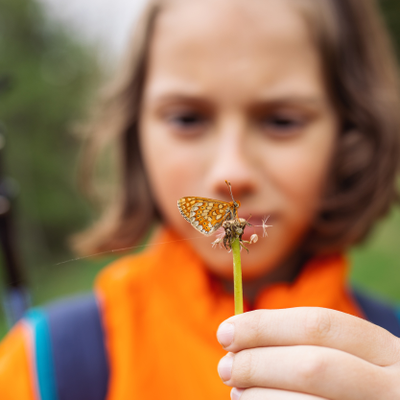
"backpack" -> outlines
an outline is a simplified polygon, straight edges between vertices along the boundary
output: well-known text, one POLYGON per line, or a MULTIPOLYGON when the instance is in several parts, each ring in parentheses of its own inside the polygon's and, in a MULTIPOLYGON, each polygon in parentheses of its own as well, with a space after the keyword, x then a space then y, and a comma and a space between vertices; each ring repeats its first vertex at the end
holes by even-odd
POLYGON ((103 331, 98 303, 94 295, 90 294, 61 300, 42 308, 34 308, 27 313, 24 319, 30 326, 33 333, 34 343, 33 349, 36 368, 36 382, 40 400, 105 400, 108 386, 109 371, 103 331))
MULTIPOLYGON (((28 312, 24 319, 28 322, 34 334, 34 364, 36 364, 36 374, 38 391, 41 400, 106 400, 109 376, 109 369, 99 307, 94 294, 74 297, 56 302, 42 308, 35 308, 28 312)), ((353 291, 355 299, 369 321, 386 329, 396 336, 400 338, 400 310, 371 298, 357 291, 353 291)))

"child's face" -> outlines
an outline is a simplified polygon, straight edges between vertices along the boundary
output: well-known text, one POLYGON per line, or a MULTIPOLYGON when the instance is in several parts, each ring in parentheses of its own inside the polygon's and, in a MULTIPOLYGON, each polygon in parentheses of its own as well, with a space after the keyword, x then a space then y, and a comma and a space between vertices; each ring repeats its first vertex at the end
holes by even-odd
MULTIPOLYGON (((199 196, 230 201, 225 179, 231 182, 235 199, 242 203, 238 215, 246 219, 252 214, 251 223, 260 225, 262 217, 270 215, 268 223, 273 224, 268 238, 260 238, 257 244, 249 246, 250 254, 243 253, 244 278, 253 278, 266 274, 282 263, 296 248, 310 226, 316 212, 334 148, 338 127, 337 117, 324 85, 319 55, 312 42, 305 20, 289 0, 193 0, 176 2, 159 16, 150 50, 150 60, 142 107, 140 132, 141 148, 152 190, 165 219, 183 238, 187 238, 211 270, 222 276, 232 276, 232 257, 225 249, 211 249, 212 238, 203 236, 184 220, 177 209, 177 200, 184 196, 199 196)), ((247 228, 247 237, 254 232, 252 228, 247 228)))

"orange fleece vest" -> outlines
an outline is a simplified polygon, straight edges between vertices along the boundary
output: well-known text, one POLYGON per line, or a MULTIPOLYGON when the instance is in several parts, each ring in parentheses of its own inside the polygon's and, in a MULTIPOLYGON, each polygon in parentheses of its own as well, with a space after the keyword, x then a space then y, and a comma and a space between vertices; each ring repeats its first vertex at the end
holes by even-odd
MULTIPOLYGON (((150 247, 140 255, 123 257, 100 273, 96 283, 96 292, 100 299, 110 368, 109 392, 106 400, 151 399, 179 399, 183 400, 228 399, 230 389, 223 384, 217 375, 217 363, 225 353, 216 339, 216 331, 220 323, 234 313, 233 296, 225 293, 210 279, 202 262, 189 246, 171 232, 165 231, 160 241, 165 244, 150 247)), ((355 315, 362 316, 360 311, 346 289, 347 262, 342 256, 317 259, 307 264, 293 284, 277 284, 267 288, 256 299, 255 308, 283 308, 301 306, 315 306, 335 309, 355 315)), ((25 323, 19 323, 0 344, 0 400, 38 400, 29 329, 25 323)))
MULTIPOLYGON (((110 365, 110 380, 107 400, 148 399, 179 399, 183 400, 228 399, 230 390, 221 381, 217 373, 218 362, 225 353, 215 338, 218 325, 233 314, 233 296, 225 293, 210 279, 202 262, 186 242, 181 241, 171 232, 165 231, 160 241, 165 243, 150 248, 141 254, 122 258, 103 271, 96 281, 96 292, 100 300, 110 365)), ((255 308, 284 308, 302 306, 314 306, 330 308, 358 316, 362 314, 346 289, 347 261, 341 256, 316 259, 307 264, 293 284, 277 284, 263 290, 256 300, 255 308)))

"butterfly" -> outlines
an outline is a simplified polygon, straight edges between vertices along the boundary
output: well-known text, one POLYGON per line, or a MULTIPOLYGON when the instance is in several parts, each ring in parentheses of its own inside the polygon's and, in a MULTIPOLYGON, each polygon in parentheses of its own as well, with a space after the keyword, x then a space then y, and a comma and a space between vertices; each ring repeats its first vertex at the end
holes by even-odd
POLYGON ((232 193, 230 182, 226 181, 232 200, 231 202, 201 197, 190 196, 180 198, 177 203, 180 212, 187 222, 188 222, 196 229, 203 234, 207 236, 211 235, 219 229, 224 221, 238 218, 237 214, 237 210, 240 206, 240 202, 234 200, 232 193))

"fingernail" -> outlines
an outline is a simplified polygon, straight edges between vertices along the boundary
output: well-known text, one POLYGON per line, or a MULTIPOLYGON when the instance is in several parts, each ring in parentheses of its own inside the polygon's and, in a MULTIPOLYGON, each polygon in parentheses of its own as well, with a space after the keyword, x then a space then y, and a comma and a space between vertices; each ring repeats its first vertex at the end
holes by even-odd
POLYGON ((218 372, 221 379, 225 382, 229 380, 230 380, 231 376, 233 361, 233 356, 228 354, 220 360, 218 367, 218 372))
POLYGON ((242 389, 234 388, 231 390, 230 397, 231 395, 231 400, 239 400, 244 390, 242 389))
POLYGON ((234 326, 233 324, 224 322, 219 327, 217 333, 217 338, 219 342, 223 347, 227 347, 233 342, 234 334, 234 326))

